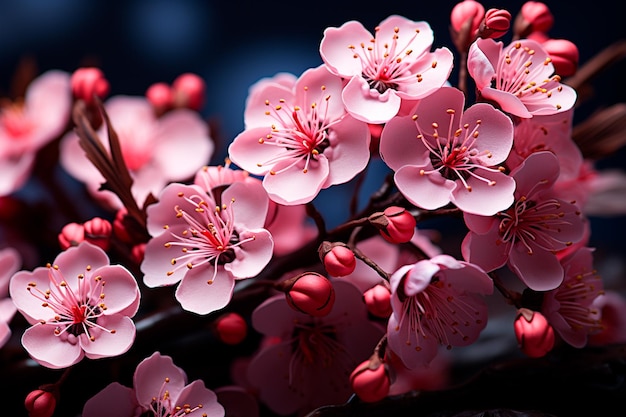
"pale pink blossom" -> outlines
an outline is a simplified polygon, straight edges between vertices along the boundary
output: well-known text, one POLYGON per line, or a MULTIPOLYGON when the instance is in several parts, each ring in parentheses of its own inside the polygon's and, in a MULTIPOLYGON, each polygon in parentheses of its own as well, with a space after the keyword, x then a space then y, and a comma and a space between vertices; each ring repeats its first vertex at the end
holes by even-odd
POLYGON ((273 296, 257 307, 252 316, 252 323, 255 329, 267 338, 274 338, 273 343, 264 345, 256 354, 248 366, 248 378, 251 385, 259 394, 260 400, 278 415, 287 415, 297 412, 305 414, 320 406, 346 402, 352 393, 349 380, 351 371, 362 361, 369 358, 385 330, 367 319, 367 313, 360 291, 350 283, 341 279, 333 281, 337 299, 331 312, 323 317, 315 317, 295 311, 287 303, 284 295, 273 296))
POLYGON ((593 248, 585 247, 567 256, 561 260, 565 273, 565 278, 560 286, 544 294, 541 310, 550 324, 563 340, 574 347, 581 348, 585 346, 590 335, 601 332, 601 317, 599 309, 594 305, 596 298, 604 293, 603 283, 593 265, 593 248))
POLYGON ((6 344, 12 333, 9 324, 16 312, 18 310, 9 295, 9 285, 12 275, 19 270, 22 262, 21 256, 17 250, 10 247, 0 250, 0 349, 6 344))
POLYGON ((117 356, 126 352, 134 343, 136 330, 132 318, 139 309, 140 293, 136 280, 126 268, 120 265, 111 265, 105 251, 85 241, 62 252, 46 267, 39 267, 32 271, 20 271, 13 275, 10 284, 10 294, 18 310, 32 326, 25 330, 21 340, 24 348, 35 361, 48 368, 57 369, 72 366, 86 357, 93 359, 117 356))
POLYGON ((230 302, 236 280, 254 277, 265 267, 272 257, 273 243, 271 235, 263 226, 266 217, 268 202, 267 195, 260 184, 238 182, 228 187, 219 196, 196 185, 173 183, 167 186, 160 194, 156 203, 147 207, 147 228, 152 237, 146 245, 141 269, 144 274, 144 283, 149 287, 169 286, 179 283, 175 296, 185 310, 201 314, 207 314, 222 308, 230 302))
POLYGON ((459 261, 448 255, 439 255, 428 260, 421 260, 414 264, 404 265, 392 274, 390 281, 392 292, 391 300, 393 312, 389 319, 387 328, 388 348, 398 355, 406 368, 413 369, 427 365, 436 357, 440 347, 465 346, 472 344, 478 337, 487 324, 487 305, 483 297, 493 292, 493 282, 481 268, 464 261, 459 261))
POLYGON ((203 381, 199 379, 189 383, 185 371, 174 364, 172 357, 156 352, 149 357, 141 361, 136 368, 133 377, 133 388, 127 387, 117 382, 111 383, 85 403, 82 414, 83 417, 133 417, 141 415, 147 417, 221 417, 225 415, 224 408, 218 401, 216 393, 207 388, 203 381))
POLYGON ((559 286, 563 280, 563 269, 556 254, 581 239, 584 232, 584 222, 579 208, 575 204, 556 198, 553 186, 559 175, 559 166, 557 158, 550 152, 544 151, 531 154, 521 165, 511 172, 517 184, 514 203, 509 209, 488 217, 464 213, 464 219, 469 231, 462 243, 463 258, 489 272, 506 265, 530 288, 537 291, 551 290, 559 286))
POLYGON ((468 57, 468 70, 475 82, 480 96, 484 100, 497 103, 503 111, 522 118, 528 118, 538 115, 550 115, 566 111, 572 108, 577 98, 576 91, 571 87, 560 82, 560 76, 554 75, 554 67, 548 54, 539 42, 529 39, 523 39, 512 43, 503 48, 503 42, 497 42, 492 39, 479 39, 470 46, 468 57))
POLYGON ((398 15, 392 15, 383 20, 376 28, 373 36, 359 21, 348 21, 340 27, 330 27, 325 30, 320 46, 320 54, 329 70, 347 80, 342 94, 342 98, 348 112, 356 118, 374 124, 385 123, 398 114, 403 101, 412 101, 424 98, 445 84, 451 72, 454 57, 448 48, 443 47, 431 52, 434 36, 430 25, 426 22, 417 22, 398 15))
MULTIPOLYGON (((143 206, 146 197, 151 193, 156 196, 169 182, 186 180, 193 177, 197 170, 209 162, 214 150, 214 144, 210 136, 209 128, 198 113, 188 109, 176 109, 157 119, 152 105, 144 97, 124 96, 113 96, 104 105, 111 122, 112 127, 118 136, 124 160, 133 180, 132 193, 139 206, 143 206)), ((91 194, 104 205, 116 209, 121 208, 121 202, 112 192, 98 189, 105 179, 95 166, 88 160, 75 132, 70 132, 62 140, 60 146, 60 164, 71 176, 84 183, 91 194)), ((105 149, 109 148, 105 125, 97 131, 105 149)))
POLYGON ((28 179, 31 174, 37 151, 63 133, 68 124, 72 102, 72 96, 70 84, 70 74, 59 70, 51 70, 42 74, 30 83, 22 100, 13 102, 9 101, 0 105, 0 173, 0 195, 8 195, 21 188, 28 179))
POLYGON ((385 163, 395 171, 394 180, 401 193, 416 206, 430 210, 442 207, 451 202, 465 212, 489 216, 512 205, 515 182, 498 164, 503 163, 509 154, 513 141, 513 124, 508 116, 486 103, 478 103, 464 111, 465 98, 460 90, 450 87, 443 87, 436 92, 421 100, 413 111, 412 115, 394 118, 385 125, 380 141, 380 154, 385 163))
POLYGON ((251 88, 244 115, 245 130, 236 137, 228 149, 231 160, 238 166, 254 175, 264 176, 263 185, 272 200, 280 204, 295 205, 309 202, 315 198, 322 189, 347 182, 364 169, 369 160, 370 131, 367 124, 359 121, 346 113, 341 98, 342 80, 329 72, 323 65, 306 71, 295 82, 281 73, 274 79, 263 79, 251 88))

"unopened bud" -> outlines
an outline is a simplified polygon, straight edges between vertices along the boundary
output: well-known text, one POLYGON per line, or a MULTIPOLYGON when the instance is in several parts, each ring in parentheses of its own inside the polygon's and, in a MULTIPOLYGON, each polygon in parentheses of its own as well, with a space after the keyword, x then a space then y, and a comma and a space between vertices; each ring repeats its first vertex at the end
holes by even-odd
POLYGON ((514 323, 515 332, 519 347, 524 353, 530 357, 536 358, 545 356, 554 347, 555 341, 554 331, 552 327, 541 313, 524 308, 520 308, 514 323))
POLYGON ((557 74, 564 77, 574 75, 578 67, 579 57, 579 52, 577 46, 571 41, 564 39, 549 39, 542 43, 542 45, 548 54, 551 60, 557 74))
POLYGON ((196 74, 186 73, 177 77, 173 82, 172 86, 174 97, 174 106, 176 107, 187 108, 195 110, 200 110, 204 103, 206 87, 203 79, 196 74))
POLYGON ((390 206, 383 211, 372 214, 369 218, 370 223, 376 227, 384 239, 391 243, 405 243, 410 241, 415 231, 416 221, 414 217, 404 208, 396 206, 390 206))
POLYGON ((541 2, 533 1, 528 1, 522 5, 520 12, 517 16, 515 21, 514 28, 515 34, 520 38, 524 38, 533 32, 548 32, 552 27, 554 23, 554 18, 547 5, 541 2))
POLYGON ((364 292, 364 300, 368 311, 376 317, 387 318, 392 314, 391 299, 391 293, 389 289, 382 285, 378 284, 364 292))
POLYGON ((174 102, 174 94, 171 87, 165 83, 159 82, 151 85, 147 90, 145 94, 146 97, 153 107, 157 115, 161 115, 167 111, 173 108, 174 102))
POLYGON ((242 316, 233 312, 225 314, 218 318, 215 324, 215 330, 220 340, 224 343, 231 345, 235 345, 241 343, 245 338, 247 334, 248 325, 242 316))
POLYGON ((84 231, 84 226, 80 224, 73 222, 74 223, 69 223, 64 226, 58 236, 59 243, 62 250, 65 250, 72 246, 76 246, 85 240, 84 231))
POLYGON ((482 4, 474 0, 465 0, 456 4, 451 11, 450 20, 452 28, 457 32, 460 32, 466 22, 471 21, 470 33, 475 33, 478 29, 482 21, 485 14, 485 10, 482 4))
POLYGON ((24 404, 29 416, 30 417, 51 417, 55 411, 56 401, 54 394, 48 391, 38 389, 33 391, 32 391, 26 396, 24 404))
POLYGON ((329 275, 335 277, 341 277, 351 274, 356 269, 356 258, 352 250, 344 244, 339 242, 331 243, 325 240, 320 246, 318 252, 326 270, 329 275))
POLYGON ((335 292, 331 282, 326 277, 314 272, 306 272, 288 280, 281 284, 286 296, 287 303, 295 310, 316 317, 321 317, 326 315, 332 310, 335 299, 335 292))
POLYGON ((105 251, 109 250, 112 231, 112 226, 109 221, 95 216, 94 218, 84 223, 84 236, 85 240, 99 247, 105 251))
POLYGON ((146 243, 141 243, 134 245, 131 249, 131 259, 138 265, 142 263, 145 255, 145 251, 146 243))
POLYGON ((502 37, 510 29, 511 13, 504 9, 498 9, 492 8, 487 11, 483 22, 479 30, 478 36, 482 38, 489 38, 496 39, 502 37))
POLYGON ((93 67, 78 68, 72 75, 70 80, 72 93, 76 99, 80 99, 89 105, 94 104, 94 95, 100 98, 104 98, 109 92, 109 83, 100 69, 93 67))
POLYGON ((390 378, 386 367, 375 354, 371 358, 363 362, 353 370, 350 376, 350 383, 355 394, 364 402, 376 402, 382 400, 388 395, 390 386, 390 378))

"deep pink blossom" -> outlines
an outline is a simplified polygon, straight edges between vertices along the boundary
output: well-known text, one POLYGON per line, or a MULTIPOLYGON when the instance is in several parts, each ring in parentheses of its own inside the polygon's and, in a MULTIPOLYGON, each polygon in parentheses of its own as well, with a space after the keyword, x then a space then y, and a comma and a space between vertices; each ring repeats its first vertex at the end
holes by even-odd
POLYGON ((39 267, 31 272, 20 271, 13 275, 10 284, 10 294, 18 310, 31 325, 22 336, 22 345, 34 360, 46 367, 56 369, 68 367, 77 363, 85 357, 96 359, 121 355, 131 347, 135 339, 135 326, 132 319, 139 307, 140 293, 136 280, 126 268, 120 265, 111 265, 105 252, 97 246, 83 242, 62 252, 46 267, 39 267))
POLYGON ((613 290, 608 290, 594 299, 593 308, 597 309, 601 317, 601 330, 596 333, 590 334, 588 341, 590 345, 598 346, 621 343, 626 343, 626 300, 625 296, 618 292, 613 290))
POLYGON ((427 22, 417 22, 398 15, 391 15, 378 25, 373 36, 360 22, 354 21, 345 22, 341 27, 330 27, 325 30, 320 46, 321 57, 330 71, 342 77, 348 81, 343 90, 342 98, 348 112, 356 118, 373 124, 385 123, 398 114, 404 100, 410 101, 424 98, 445 84, 451 72, 453 61, 453 56, 450 50, 444 47, 430 51, 434 38, 433 31, 427 22))
POLYGON ((22 261, 20 254, 16 249, 10 247, 0 250, 0 348, 6 344, 12 333, 9 324, 17 310, 15 304, 9 296, 9 286, 10 280, 13 274, 18 271, 21 265, 22 261))
POLYGON ((497 103, 503 111, 522 118, 528 118, 538 115, 549 115, 566 111, 572 108, 577 98, 576 91, 571 87, 560 82, 560 76, 554 75, 554 67, 548 54, 541 44, 531 39, 522 39, 504 47, 502 42, 497 42, 492 39, 479 39, 470 46, 468 57, 468 70, 474 81, 482 99, 497 103))
POLYGON ((61 135, 68 124, 72 100, 72 95, 70 85, 70 74, 59 70, 51 70, 42 74, 30 83, 22 100, 14 102, 9 101, 0 107, 0 173, 0 195, 8 195, 22 187, 30 175, 35 160, 36 152, 49 142, 61 135))
MULTIPOLYGON (((133 180, 132 193, 140 208, 150 193, 156 196, 170 181, 182 181, 192 177, 203 165, 207 164, 213 153, 214 145, 207 125, 198 113, 187 109, 175 109, 158 119, 151 104, 143 97, 115 96, 106 101, 105 108, 113 128, 118 136, 124 159, 133 180)), ((60 164, 72 176, 85 184, 90 193, 105 205, 117 209, 121 207, 121 201, 111 192, 99 189, 104 180, 103 176, 87 158, 79 143, 77 133, 71 132, 62 139, 60 147, 60 164)), ((103 142, 103 146, 108 150, 108 137, 104 125, 96 132, 103 142)))
POLYGON ((558 159, 550 152, 544 151, 531 154, 521 165, 511 172, 517 184, 514 204, 508 209, 489 217, 465 213, 464 218, 469 231, 462 244, 463 255, 466 260, 480 266, 488 272, 507 265, 527 286, 536 291, 546 291, 558 287, 563 280, 563 268, 559 262, 556 252, 566 248, 582 238, 584 230, 584 222, 578 207, 573 203, 556 198, 552 187, 559 175, 558 159))
POLYGON ((299 79, 293 80, 281 74, 271 79, 263 79, 251 88, 244 116, 246 129, 237 136, 228 148, 230 157, 235 164, 254 175, 264 176, 263 184, 271 199, 280 204, 292 205, 306 203, 314 199, 322 189, 349 181, 365 168, 369 160, 370 131, 367 124, 359 121, 346 113, 341 98, 342 80, 329 72, 323 65, 304 72, 299 79))
POLYGON ((174 364, 171 357, 156 352, 138 364, 133 376, 133 387, 129 388, 116 382, 110 384, 86 402, 82 413, 82 417, 133 417, 141 415, 147 417, 223 417, 225 413, 222 405, 218 402, 216 394, 211 390, 207 388, 202 380, 196 380, 188 384, 187 376, 184 370, 174 364))
POLYGON ((401 193, 414 204, 422 208, 432 210, 446 205, 451 202, 465 212, 483 215, 491 215, 510 206, 513 201, 514 180, 503 172, 499 164, 505 161, 513 143, 513 124, 505 114, 486 103, 478 103, 464 111, 465 98, 461 91, 451 87, 443 87, 428 97, 421 100, 409 116, 394 118, 385 125, 381 138, 380 147, 381 158, 395 171, 394 180, 401 193))
POLYGON ((439 347, 466 346, 473 343, 487 324, 487 306, 483 296, 493 293, 493 282, 483 270, 467 262, 459 261, 448 255, 439 255, 430 259, 400 267, 391 277, 392 301, 393 314, 389 318, 387 332, 389 349, 399 356, 406 367, 412 369, 426 365, 436 357, 439 347))
POLYGON ((313 317, 293 310, 287 303, 283 295, 274 296, 266 300, 253 312, 252 321, 254 328, 265 336, 275 338, 273 343, 265 345, 254 357, 249 365, 248 376, 250 383, 258 392, 261 400, 273 411, 281 415, 288 415, 296 412, 307 413, 320 406, 346 402, 352 393, 349 380, 350 374, 359 363, 369 357, 384 332, 381 327, 368 320, 367 313, 359 289, 342 279, 333 281, 336 294, 336 301, 331 312, 323 317, 313 317))
POLYGON ((173 183, 169 185, 160 193, 158 202, 149 206, 147 210, 147 226, 152 238, 146 245, 144 259, 141 265, 145 284, 150 287, 167 286, 179 283, 175 296, 184 309, 200 314, 206 314, 220 309, 227 305, 231 298, 236 280, 254 277, 265 267, 272 257, 273 243, 271 235, 263 226, 266 216, 268 201, 267 195, 260 184, 239 182, 228 187, 220 196, 198 186, 173 183))

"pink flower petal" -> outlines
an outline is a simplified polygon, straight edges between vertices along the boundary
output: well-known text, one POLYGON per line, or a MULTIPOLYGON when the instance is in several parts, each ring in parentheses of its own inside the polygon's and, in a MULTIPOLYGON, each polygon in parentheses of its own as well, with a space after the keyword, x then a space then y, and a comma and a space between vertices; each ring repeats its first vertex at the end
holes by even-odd
POLYGON ((414 204, 422 208, 429 210, 433 210, 444 206, 450 202, 450 193, 456 186, 455 182, 446 179, 438 173, 434 173, 429 175, 421 175, 421 170, 431 170, 433 166, 414 166, 408 165, 402 167, 396 171, 394 178, 398 188, 407 199, 414 204))
POLYGON ((400 109, 401 99, 394 89, 387 89, 384 93, 380 94, 377 90, 371 89, 366 80, 359 76, 354 76, 345 87, 342 94, 342 98, 348 112, 357 119, 372 124, 384 123, 388 121, 396 115, 400 109))
POLYGON ((184 371, 173 363, 172 357, 162 355, 158 352, 156 352, 138 364, 133 377, 133 384, 137 399, 144 407, 149 408, 152 403, 154 396, 162 391, 164 380, 168 378, 167 390, 172 398, 177 398, 184 387, 187 383, 187 377, 184 371))
POLYGON ((235 279, 228 273, 218 266, 217 274, 213 280, 211 276, 207 276, 207 269, 203 268, 194 268, 188 271, 176 290, 176 298, 180 303, 183 309, 199 314, 207 314, 221 309, 229 303, 232 297, 235 279), (208 280, 212 280, 212 284, 207 283, 208 280))
POLYGON ((33 359, 44 366, 53 369, 59 369, 66 368, 78 362, 84 357, 84 353, 79 343, 70 343, 54 335, 52 326, 48 325, 35 325, 25 330, 21 340, 23 346, 33 359))
POLYGON ((109 316, 107 315, 99 317, 97 321, 98 325, 110 330, 115 330, 115 333, 109 333, 105 331, 97 332, 97 330, 92 330, 95 340, 89 340, 84 334, 79 336, 80 344, 85 353, 88 358, 95 359, 120 355, 128 351, 133 344, 135 340, 136 331, 134 323, 129 317, 118 314, 109 316))
POLYGON ((113 382, 87 401, 84 406, 82 413, 82 417, 109 417, 113 415, 120 417, 131 417, 135 415, 136 410, 139 405, 135 396, 133 389, 124 386, 117 382, 113 382))
POLYGON ((510 253, 509 266, 528 287, 536 291, 546 291, 551 290, 559 286, 563 280, 564 276, 564 272, 560 263, 554 254, 548 251, 536 247, 530 255, 523 245, 514 245, 510 253))
POLYGON ((240 234, 239 239, 244 240, 254 236, 254 239, 241 245, 236 250, 236 259, 224 266, 225 270, 229 271, 236 279, 250 278, 259 274, 273 257, 273 242, 271 234, 266 229, 250 229, 240 234))
POLYGON ((271 199, 280 204, 288 205, 303 204, 311 201, 319 192, 324 184, 329 172, 329 163, 324 154, 320 154, 317 161, 315 161, 305 174, 302 168, 298 165, 287 168, 279 164, 275 167, 277 171, 286 168, 278 175, 266 175, 263 181, 263 185, 271 199))

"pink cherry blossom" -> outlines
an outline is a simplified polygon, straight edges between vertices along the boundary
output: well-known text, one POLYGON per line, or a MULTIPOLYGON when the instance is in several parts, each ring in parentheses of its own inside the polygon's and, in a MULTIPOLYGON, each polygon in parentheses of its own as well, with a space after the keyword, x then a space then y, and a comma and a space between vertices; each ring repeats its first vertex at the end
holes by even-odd
POLYGON ((410 116, 394 118, 385 125, 381 138, 380 151, 382 159, 395 171, 394 180, 400 191, 410 202, 422 208, 432 210, 453 203, 464 212, 489 216, 512 205, 515 181, 503 172, 499 164, 505 161, 513 143, 513 124, 505 114, 485 103, 478 103, 464 111, 465 98, 461 91, 451 87, 443 87, 420 101, 410 116))
POLYGON ((105 252, 97 246, 83 242, 62 252, 46 267, 39 267, 31 272, 20 271, 13 275, 10 284, 10 294, 18 310, 31 325, 22 335, 22 345, 34 360, 46 367, 56 369, 72 366, 86 357, 96 359, 121 355, 131 347, 135 339, 135 325, 131 319, 138 310, 140 298, 139 288, 135 279, 127 269, 120 265, 111 265, 105 252))
POLYGON ((488 272, 507 265, 527 286, 536 291, 544 291, 551 290, 559 286, 563 280, 563 269, 557 257, 556 252, 566 248, 582 238, 584 231, 584 222, 578 207, 570 202, 556 198, 552 187, 559 175, 558 159, 550 152, 544 151, 531 154, 521 165, 511 172, 517 184, 514 204, 508 209, 490 217, 464 213, 464 219, 469 231, 462 244, 463 257, 468 261, 480 266, 488 272))
POLYGON ((542 312, 558 334, 569 344, 578 348, 584 347, 587 343, 589 335, 601 332, 601 324, 599 311, 594 304, 596 298, 604 293, 602 280, 593 266, 593 249, 585 247, 567 256, 561 260, 565 273, 565 277, 561 285, 555 289, 544 294, 542 312))
POLYGON ((9 285, 12 275, 19 270, 22 260, 18 251, 13 248, 10 247, 0 250, 0 348, 6 344, 12 333, 9 324, 17 310, 15 304, 9 296, 9 285))
POLYGON ((184 309, 200 314, 207 314, 220 309, 227 305, 231 298, 236 280, 254 277, 265 267, 272 257, 273 243, 271 235, 263 226, 266 216, 268 202, 267 195, 260 184, 239 182, 228 187, 218 198, 209 190, 205 190, 196 185, 170 184, 160 193, 158 202, 149 206, 147 210, 147 227, 152 239, 147 243, 141 269, 144 274, 144 283, 150 287, 169 286, 180 282, 175 295, 184 309))
POLYGON ((82 417, 134 417, 139 415, 147 417, 221 417, 225 415, 224 407, 218 402, 216 393, 207 388, 202 380, 196 380, 188 384, 185 371, 174 364, 171 357, 156 352, 139 363, 134 373, 132 389, 117 382, 113 382, 87 401, 84 406, 82 417))
POLYGON ((588 341, 590 345, 599 346, 611 344, 626 343, 626 299, 624 295, 614 290, 607 290, 605 293, 598 296, 594 299, 593 308, 597 310, 601 317, 601 331, 590 334, 588 341))
POLYGON ((369 160, 370 131, 367 124, 356 120, 345 112, 341 98, 342 81, 322 66, 305 71, 291 86, 292 80, 281 74, 273 79, 264 79, 251 88, 245 111, 245 130, 237 136, 228 148, 230 157, 235 164, 254 175, 264 176, 263 185, 272 200, 280 204, 291 205, 307 203, 314 199, 322 189, 347 182, 364 169, 369 160))
POLYGON ((550 115, 571 109, 576 101, 577 95, 575 90, 569 86, 562 84, 558 75, 553 75, 554 67, 548 54, 539 42, 529 39, 522 39, 504 47, 502 42, 497 42, 492 39, 479 39, 470 46, 468 57, 468 70, 474 81, 482 99, 497 103, 503 111, 522 118, 528 118, 538 115, 550 115))
POLYGON ((341 27, 330 27, 325 30, 320 46, 321 57, 330 71, 342 77, 348 81, 343 90, 342 98, 348 112, 356 118, 374 124, 385 123, 398 114, 403 101, 421 99, 432 93, 445 84, 451 72, 453 61, 453 56, 450 49, 443 47, 430 52, 434 37, 433 32, 428 22, 417 22, 398 15, 391 15, 381 22, 375 29, 374 37, 360 22, 354 21, 345 22, 341 27))
POLYGON ((10 102, 0 107, 0 173, 0 195, 7 195, 21 188, 29 177, 35 160, 36 152, 48 143, 63 133, 69 121, 72 98, 70 83, 70 74, 59 70, 51 70, 44 73, 30 83, 22 101, 10 102))
POLYGON ((308 413, 319 406, 346 402, 352 393, 349 381, 350 374, 359 363, 369 357, 384 332, 381 327, 368 320, 366 309, 359 290, 351 284, 342 280, 333 280, 337 300, 331 312, 323 317, 313 317, 293 310, 287 303, 284 295, 273 296, 257 307, 252 316, 252 326, 266 337, 275 337, 274 343, 266 345, 256 354, 249 365, 248 372, 249 383, 258 391, 261 400, 273 411, 281 415, 308 413))
POLYGON ((392 295, 391 301, 393 312, 388 321, 387 333, 389 349, 399 356, 406 367, 410 369, 416 368, 429 364, 436 356, 440 346, 466 346, 473 343, 487 324, 487 306, 482 296, 493 293, 493 282, 482 269, 467 262, 459 261, 448 255, 440 255, 430 259, 403 266, 393 273, 390 280, 392 295))
MULTIPOLYGON (((175 109, 158 119, 151 104, 144 97, 122 96, 114 96, 105 102, 105 109, 109 117, 113 128, 118 135, 124 159, 133 180, 132 192, 140 208, 149 194, 157 195, 165 185, 172 181, 182 181, 192 177, 204 165, 208 162, 214 152, 214 145, 211 139, 208 126, 197 112, 186 109, 175 109)), ((99 189, 104 180, 103 176, 87 158, 79 143, 77 133, 71 132, 62 139, 60 147, 60 161, 63 168, 72 176, 85 184, 91 194, 106 206, 116 209, 121 208, 121 202, 113 193, 99 189)), ((102 140, 104 147, 108 150, 108 137, 104 125, 97 133, 102 140)))

